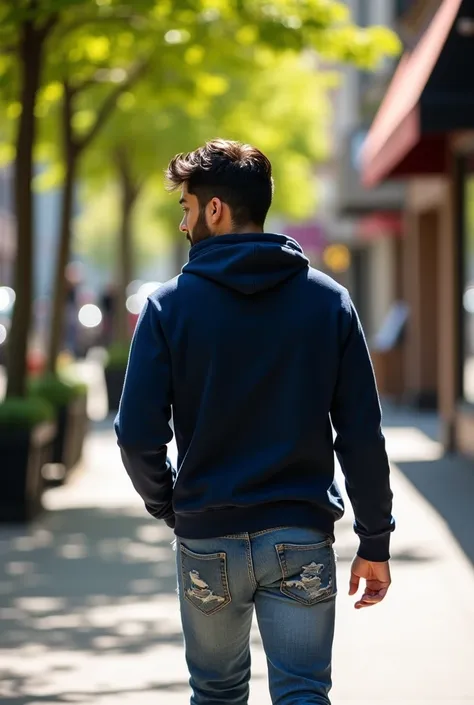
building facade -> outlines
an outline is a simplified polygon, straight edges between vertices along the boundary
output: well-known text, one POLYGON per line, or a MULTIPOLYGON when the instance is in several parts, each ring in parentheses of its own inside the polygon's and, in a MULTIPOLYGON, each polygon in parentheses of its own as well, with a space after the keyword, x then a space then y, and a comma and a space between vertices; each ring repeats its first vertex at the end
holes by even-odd
POLYGON ((421 406, 437 406, 442 424, 445 447, 474 455, 474 74, 469 70, 474 58, 474 2, 470 0, 434 0, 406 4, 402 35, 406 49, 370 129, 362 152, 362 179, 366 187, 376 188, 393 180, 405 179, 407 190, 402 242, 402 290, 410 310, 403 347, 402 384, 405 398, 421 406))

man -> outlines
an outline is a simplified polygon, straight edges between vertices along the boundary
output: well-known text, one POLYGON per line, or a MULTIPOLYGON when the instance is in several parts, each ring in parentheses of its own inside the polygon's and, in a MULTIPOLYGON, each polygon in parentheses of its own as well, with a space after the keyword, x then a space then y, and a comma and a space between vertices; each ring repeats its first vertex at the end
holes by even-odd
POLYGON ((268 661, 271 700, 279 705, 329 704, 336 587, 333 523, 343 515, 343 503, 334 479, 334 448, 341 463, 355 516, 360 545, 352 566, 350 595, 356 594, 361 577, 367 584, 355 608, 371 606, 383 600, 390 585, 389 538, 394 525, 391 513, 392 498, 378 396, 363 332, 347 291, 326 276, 311 268, 298 243, 282 235, 264 233, 264 223, 272 200, 273 186, 270 162, 257 148, 218 139, 189 154, 175 156, 166 172, 172 189, 180 189, 184 214, 180 227, 192 246, 182 274, 150 296, 135 331, 116 429, 125 467, 151 515, 166 522, 176 533, 179 594, 193 705, 244 705, 248 699, 250 671, 249 635, 254 608, 268 661), (178 449, 178 466, 175 472, 167 459, 171 412, 178 449), (337 434, 334 443, 331 422, 337 434))

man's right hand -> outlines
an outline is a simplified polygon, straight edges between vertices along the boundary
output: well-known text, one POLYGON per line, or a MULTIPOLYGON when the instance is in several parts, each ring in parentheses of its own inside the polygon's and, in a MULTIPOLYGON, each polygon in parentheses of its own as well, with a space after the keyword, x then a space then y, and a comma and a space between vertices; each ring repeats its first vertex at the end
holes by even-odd
POLYGON ((349 595, 355 595, 359 589, 360 579, 366 579, 366 584, 364 594, 355 604, 355 608, 359 609, 377 604, 384 599, 390 586, 391 582, 390 568, 388 562, 372 562, 356 556, 352 564, 350 582, 349 595))

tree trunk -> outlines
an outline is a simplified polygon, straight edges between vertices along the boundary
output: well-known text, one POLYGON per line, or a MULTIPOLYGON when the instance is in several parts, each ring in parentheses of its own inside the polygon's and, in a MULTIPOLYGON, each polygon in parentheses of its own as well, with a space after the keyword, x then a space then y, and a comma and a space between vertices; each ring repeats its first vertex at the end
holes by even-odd
POLYGON ((15 204, 17 223, 17 248, 14 283, 16 296, 11 329, 8 341, 7 380, 7 397, 24 396, 26 383, 28 337, 31 323, 33 288, 33 198, 31 184, 33 173, 33 153, 36 123, 34 114, 36 95, 39 88, 43 38, 31 21, 24 22, 19 54, 22 72, 22 84, 21 95, 22 113, 20 119, 16 145, 15 178, 15 204))
POLYGON ((133 210, 141 188, 134 182, 128 157, 124 150, 119 150, 116 155, 116 161, 118 169, 121 194, 121 216, 119 250, 117 289, 114 338, 117 342, 128 344, 130 340, 130 336, 128 328, 128 315, 126 307, 127 293, 127 288, 134 275, 134 257, 132 235, 132 220, 133 210))
POLYGON ((70 256, 72 234, 71 229, 75 180, 78 158, 78 151, 75 145, 72 133, 72 94, 66 84, 64 93, 63 114, 63 127, 64 155, 66 170, 62 195, 60 229, 60 239, 55 271, 54 289, 51 318, 47 368, 50 373, 55 373, 57 360, 61 348, 64 329, 65 313, 66 281, 65 274, 70 256))
POLYGON ((75 179, 78 164, 83 151, 89 147, 113 110, 118 96, 138 79, 147 64, 142 64, 121 84, 111 93, 103 103, 98 112, 97 118, 87 134, 81 138, 76 138, 73 131, 74 97, 84 89, 73 88, 66 79, 64 83, 63 116, 63 141, 64 159, 66 167, 65 181, 62 196, 62 201, 60 235, 59 252, 56 264, 54 293, 48 355, 48 371, 54 374, 56 370, 56 365, 62 342, 65 316, 65 301, 66 287, 65 272, 70 257, 72 234, 71 222, 72 216, 75 179))

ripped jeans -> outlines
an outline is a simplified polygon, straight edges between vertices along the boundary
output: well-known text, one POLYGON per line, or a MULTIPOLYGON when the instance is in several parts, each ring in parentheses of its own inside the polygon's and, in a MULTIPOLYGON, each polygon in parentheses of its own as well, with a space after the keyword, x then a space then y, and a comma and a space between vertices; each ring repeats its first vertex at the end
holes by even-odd
POLYGON ((247 705, 249 694, 250 668, 250 630, 255 609, 267 661, 271 697, 274 705, 328 705, 331 685, 331 660, 334 629, 336 584, 335 557, 331 539, 317 530, 298 528, 277 528, 250 534, 245 533, 213 539, 177 539, 178 586, 187 660, 192 691, 191 705, 247 705))

